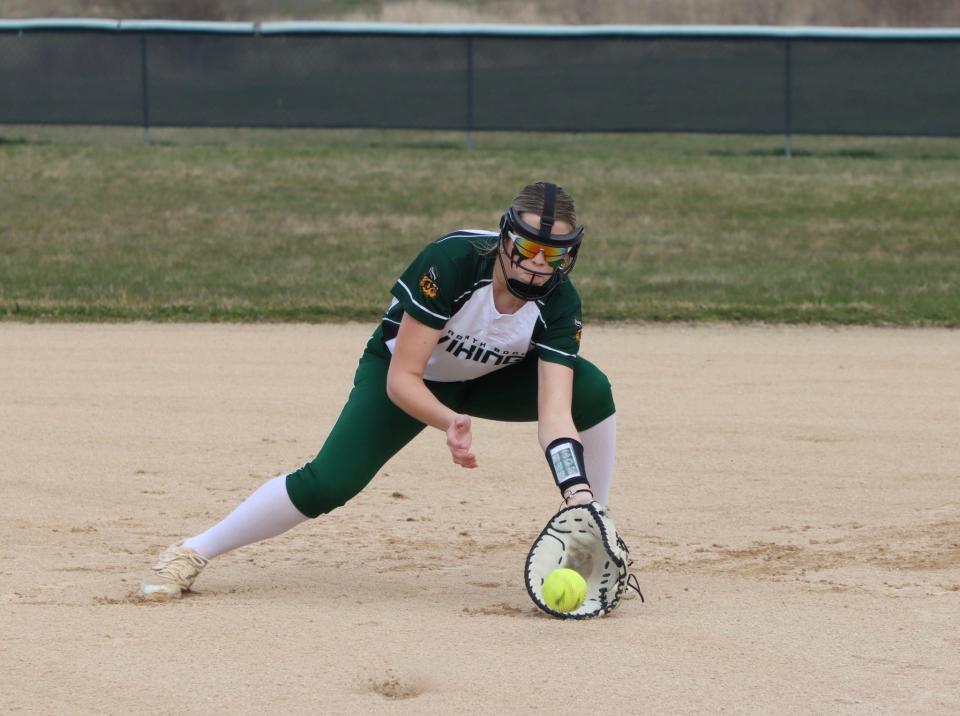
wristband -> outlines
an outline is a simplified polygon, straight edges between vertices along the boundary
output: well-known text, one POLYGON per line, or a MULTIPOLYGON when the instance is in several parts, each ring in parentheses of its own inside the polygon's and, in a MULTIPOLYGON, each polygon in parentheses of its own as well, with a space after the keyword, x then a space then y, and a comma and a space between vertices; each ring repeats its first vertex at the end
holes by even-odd
POLYGON ((550 443, 545 450, 545 456, 561 495, 572 486, 582 484, 589 487, 589 482, 585 474, 582 443, 571 438, 558 438, 550 443))

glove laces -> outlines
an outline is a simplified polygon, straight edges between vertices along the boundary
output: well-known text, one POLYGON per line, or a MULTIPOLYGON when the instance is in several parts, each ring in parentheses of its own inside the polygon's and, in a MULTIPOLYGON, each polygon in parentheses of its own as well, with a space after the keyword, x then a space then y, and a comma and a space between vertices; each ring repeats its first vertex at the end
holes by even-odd
POLYGON ((642 593, 639 586, 639 582, 637 576, 633 573, 629 573, 627 578, 626 583, 627 588, 635 590, 641 600, 642 603, 645 603, 644 595, 642 593))

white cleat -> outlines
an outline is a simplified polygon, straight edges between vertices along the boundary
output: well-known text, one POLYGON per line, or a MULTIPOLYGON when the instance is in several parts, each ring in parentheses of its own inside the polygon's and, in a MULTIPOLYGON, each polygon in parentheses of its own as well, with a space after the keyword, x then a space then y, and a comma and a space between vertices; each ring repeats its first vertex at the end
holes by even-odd
POLYGON ((189 591, 195 579, 207 564, 209 560, 194 550, 175 543, 161 553, 152 568, 154 575, 144 580, 139 589, 139 597, 152 600, 164 600, 179 599, 184 591, 189 591))

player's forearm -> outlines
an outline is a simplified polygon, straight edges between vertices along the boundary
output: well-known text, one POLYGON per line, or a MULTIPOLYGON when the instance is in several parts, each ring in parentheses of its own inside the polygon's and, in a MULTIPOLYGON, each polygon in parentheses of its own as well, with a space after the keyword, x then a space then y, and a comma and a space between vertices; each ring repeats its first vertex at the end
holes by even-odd
POLYGON ((571 413, 573 381, 573 370, 566 366, 547 362, 541 359, 538 365, 538 435, 541 448, 546 449, 551 443, 560 438, 571 438, 579 441, 579 435, 574 424, 571 413))
POLYGON ((538 437, 541 448, 545 450, 550 444, 559 438, 572 438, 579 441, 579 434, 569 413, 555 414, 541 415, 538 425, 538 437))
POLYGON ((396 371, 389 371, 387 383, 387 394, 391 401, 405 412, 423 423, 445 431, 451 424, 457 413, 441 403, 426 386, 421 377, 413 374, 396 371))
POLYGON ((540 418, 538 433, 539 441, 558 487, 567 504, 582 504, 594 499, 589 486, 589 479, 585 472, 580 436, 576 429, 569 411, 564 410, 562 406, 554 406, 554 410, 545 412, 540 418))

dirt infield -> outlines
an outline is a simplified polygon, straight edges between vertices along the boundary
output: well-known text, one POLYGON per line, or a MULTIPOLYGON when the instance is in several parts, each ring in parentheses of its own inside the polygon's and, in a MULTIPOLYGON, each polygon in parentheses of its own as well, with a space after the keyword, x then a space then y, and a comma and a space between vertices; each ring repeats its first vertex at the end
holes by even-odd
POLYGON ((587 328, 583 352, 609 373, 619 406, 620 447, 611 508, 632 553, 647 603, 629 599, 609 618, 580 623, 554 620, 535 611, 522 586, 525 549, 559 502, 536 441, 535 428, 478 421, 474 434, 480 469, 470 472, 451 466, 442 436, 428 430, 347 506, 289 533, 216 559, 197 582, 197 592, 178 603, 144 606, 127 598, 157 550, 218 520, 264 480, 312 458, 339 412, 370 325, 0 325, 0 675, 5 713, 263 713, 693 713, 958 713, 960 698, 960 331, 935 330, 647 326, 587 328))

